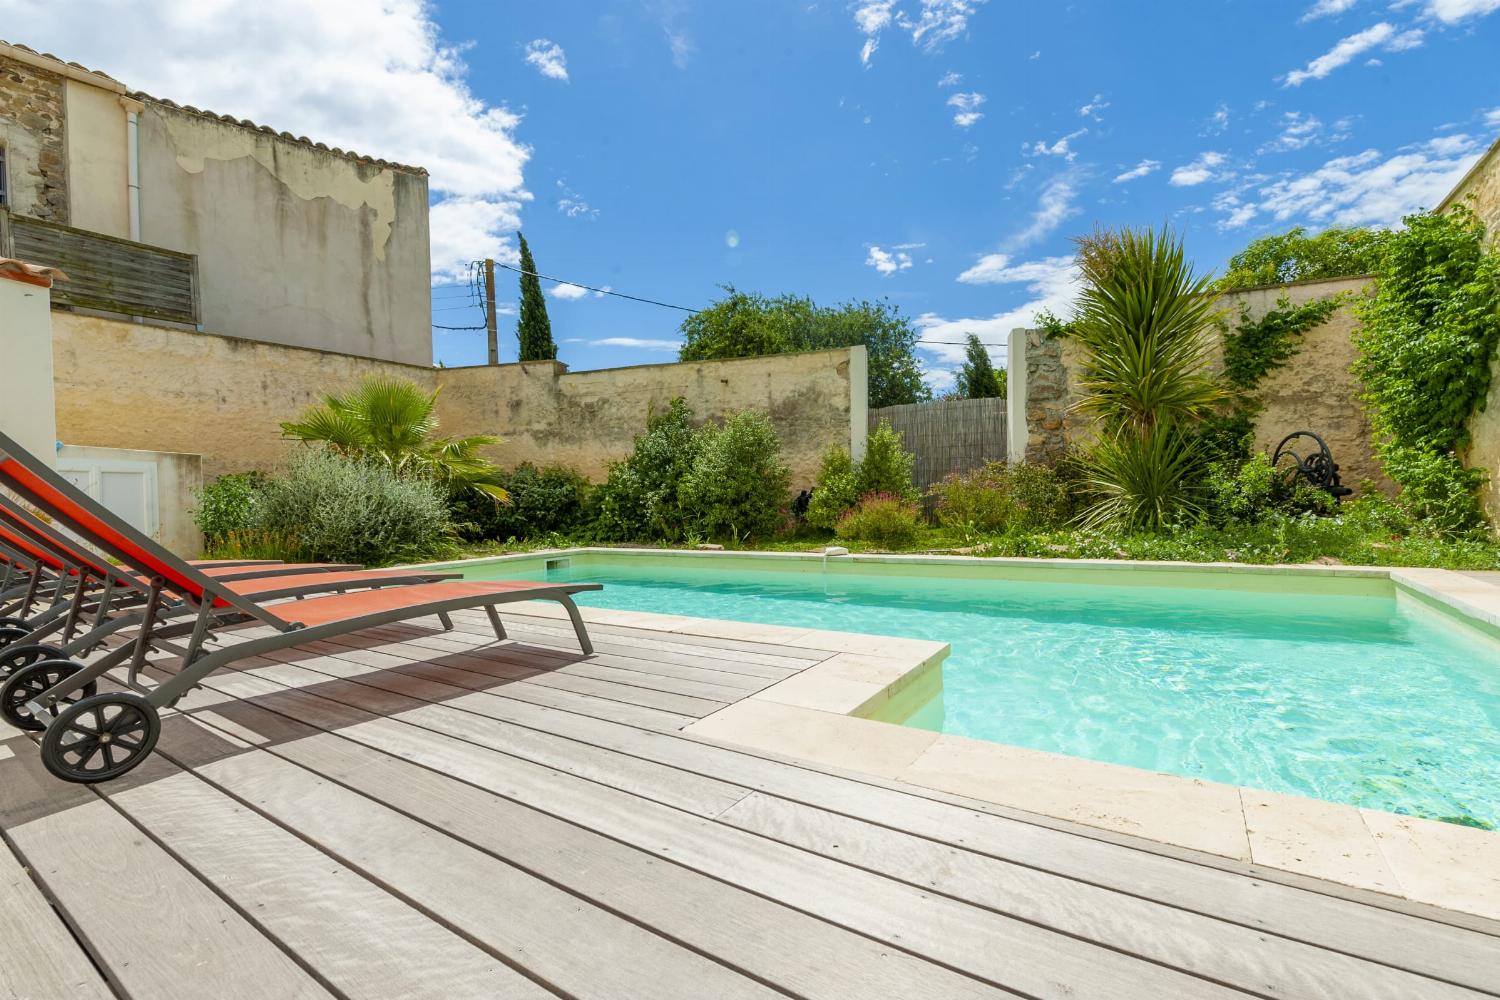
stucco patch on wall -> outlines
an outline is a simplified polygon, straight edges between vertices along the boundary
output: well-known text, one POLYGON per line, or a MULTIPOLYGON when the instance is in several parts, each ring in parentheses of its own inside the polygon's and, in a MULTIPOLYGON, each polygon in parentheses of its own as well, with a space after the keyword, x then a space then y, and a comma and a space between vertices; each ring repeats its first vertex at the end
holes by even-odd
POLYGON ((43 69, 0 55, 0 137, 7 149, 7 169, 12 210, 18 213, 65 224, 70 222, 67 177, 66 122, 63 77, 43 69))

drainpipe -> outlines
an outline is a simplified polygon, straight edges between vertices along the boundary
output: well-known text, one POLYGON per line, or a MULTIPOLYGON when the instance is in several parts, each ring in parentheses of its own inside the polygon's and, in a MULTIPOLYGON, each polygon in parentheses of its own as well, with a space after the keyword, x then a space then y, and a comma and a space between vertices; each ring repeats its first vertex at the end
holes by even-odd
POLYGON ((125 97, 120 97, 121 103, 127 114, 127 185, 129 224, 129 239, 136 242, 141 242, 139 155, 139 140, 138 117, 144 106, 141 102, 125 97))

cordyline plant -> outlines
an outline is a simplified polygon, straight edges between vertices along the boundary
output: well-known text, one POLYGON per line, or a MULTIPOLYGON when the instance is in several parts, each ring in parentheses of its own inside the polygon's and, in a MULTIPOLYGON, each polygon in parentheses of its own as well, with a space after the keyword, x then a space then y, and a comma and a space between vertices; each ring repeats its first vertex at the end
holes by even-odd
POLYGON ((500 438, 486 434, 447 439, 435 435, 439 425, 434 411, 438 392, 427 393, 409 381, 371 377, 349 392, 324 394, 321 404, 306 410, 299 420, 281 424, 283 437, 310 443, 321 443, 338 454, 384 466, 399 476, 427 478, 452 495, 472 490, 504 503, 509 497, 499 483, 499 469, 480 456, 477 449, 498 443, 500 438))
POLYGON ((1225 394, 1209 367, 1211 344, 1208 328, 1218 319, 1209 276, 1197 276, 1186 259, 1182 242, 1168 230, 1127 231, 1099 231, 1078 241, 1077 262, 1085 284, 1071 331, 1088 352, 1078 381, 1082 395, 1075 408, 1096 418, 1099 441, 1084 455, 1084 485, 1095 499, 1080 517, 1085 526, 1109 524, 1130 528, 1156 529, 1176 515, 1196 510, 1190 476, 1197 467, 1195 424, 1213 413, 1225 394))

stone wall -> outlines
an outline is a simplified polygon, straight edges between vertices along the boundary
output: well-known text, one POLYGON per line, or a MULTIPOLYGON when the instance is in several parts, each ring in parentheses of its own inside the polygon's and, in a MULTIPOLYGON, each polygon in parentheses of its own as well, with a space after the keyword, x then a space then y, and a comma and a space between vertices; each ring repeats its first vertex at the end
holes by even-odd
POLYGON ((1439 206, 1439 210, 1445 210, 1456 204, 1463 204, 1473 210, 1486 225, 1491 243, 1500 242, 1500 141, 1498 139, 1439 206))
POLYGON ((656 365, 573 373, 555 362, 454 369, 437 369, 58 312, 52 314, 58 438, 71 444, 201 454, 206 480, 227 472, 274 466, 287 453, 278 428, 328 391, 346 389, 371 374, 407 378, 428 389, 439 389, 441 432, 447 435, 498 434, 506 440, 490 456, 507 468, 523 462, 569 465, 597 480, 610 462, 627 454, 651 410, 683 395, 700 419, 719 418, 743 408, 767 411, 775 425, 798 488, 811 484, 821 453, 831 445, 862 441, 867 417, 863 347, 753 359, 656 365))
POLYGON ((0 55, 0 145, 4 145, 11 210, 18 213, 65 224, 69 223, 64 81, 60 75, 0 55))
MULTIPOLYGON (((1325 323, 1304 333, 1297 353, 1283 366, 1267 374, 1256 389, 1262 408, 1256 419, 1255 449, 1270 453, 1284 436, 1298 430, 1311 430, 1324 437, 1341 468, 1344 483, 1354 486, 1367 479, 1386 491, 1392 488, 1374 456, 1370 422, 1358 400, 1359 382, 1350 371, 1356 355, 1352 337, 1358 323, 1353 311, 1354 300, 1368 290, 1368 278, 1304 282, 1244 290, 1224 296, 1220 304, 1230 330, 1239 324, 1243 306, 1255 320, 1276 308, 1283 295, 1294 305, 1334 296, 1344 296, 1346 301, 1325 323)), ((1085 354, 1078 343, 1065 337, 1048 338, 1041 330, 1026 331, 1027 461, 1048 461, 1087 441, 1091 422, 1074 408, 1078 398, 1077 379, 1085 354)), ((1223 365, 1222 339, 1215 336, 1210 365, 1218 371, 1223 365)), ((1496 449, 1500 454, 1500 433, 1495 433, 1496 449)))

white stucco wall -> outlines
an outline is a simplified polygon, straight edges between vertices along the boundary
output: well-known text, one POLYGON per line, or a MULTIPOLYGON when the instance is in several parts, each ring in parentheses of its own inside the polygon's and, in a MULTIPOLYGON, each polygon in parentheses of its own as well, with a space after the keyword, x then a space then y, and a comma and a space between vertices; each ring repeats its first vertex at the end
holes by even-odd
POLYGON ((53 461, 56 437, 50 295, 48 288, 7 277, 0 272, 0 430, 43 460, 53 461))
POLYGON ((122 238, 129 238, 128 179, 126 113, 118 94, 70 78, 64 82, 67 129, 67 159, 70 217, 71 226, 122 238))

